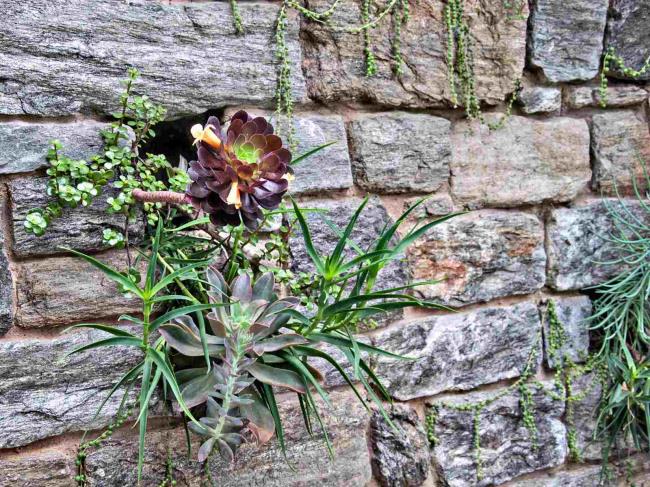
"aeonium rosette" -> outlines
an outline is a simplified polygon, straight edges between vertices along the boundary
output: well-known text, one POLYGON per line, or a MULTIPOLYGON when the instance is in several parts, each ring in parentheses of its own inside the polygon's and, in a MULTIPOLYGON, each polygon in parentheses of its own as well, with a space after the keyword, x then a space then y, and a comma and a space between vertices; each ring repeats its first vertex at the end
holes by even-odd
POLYGON ((186 192, 193 205, 208 214, 215 225, 238 224, 242 221, 248 228, 255 228, 262 215, 262 209, 272 210, 277 208, 288 188, 289 181, 293 179, 293 172, 290 165, 292 155, 283 145, 282 139, 274 133, 272 125, 263 117, 251 117, 246 111, 238 111, 232 118, 224 134, 217 117, 210 117, 205 126, 197 125, 192 127, 191 132, 198 147, 197 160, 191 162, 188 172, 191 182, 186 192))

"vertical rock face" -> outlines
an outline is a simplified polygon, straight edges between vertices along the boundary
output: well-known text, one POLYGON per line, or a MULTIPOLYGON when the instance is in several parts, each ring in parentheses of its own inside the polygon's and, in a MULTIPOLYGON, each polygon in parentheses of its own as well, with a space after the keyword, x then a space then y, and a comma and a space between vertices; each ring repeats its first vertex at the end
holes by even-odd
POLYGON ((63 146, 65 155, 75 160, 86 160, 100 151, 103 146, 103 142, 100 135, 100 130, 108 128, 107 124, 91 121, 85 121, 65 124, 24 123, 20 122, 0 123, 0 174, 27 172, 48 166, 46 155, 51 146, 51 140, 59 140, 63 146))
MULTIPOLYGON (((73 3, 62 0, 53 0, 36 6, 22 2, 9 2, 3 12, 4 20, 0 29, 0 72, 4 73, 0 85, 0 114, 64 115, 80 112, 112 113, 119 105, 118 96, 122 90, 119 80, 125 78, 127 65, 137 67, 143 74, 137 90, 164 104, 172 117, 230 105, 247 104, 271 105, 276 83, 276 63, 270 43, 279 6, 265 3, 244 4, 239 7, 248 34, 239 37, 235 32, 229 5, 221 2, 197 4, 168 4, 138 0, 130 2, 110 2, 102 0, 81 0, 73 3)), ((297 19, 292 15, 288 21, 287 46, 291 64, 296 67, 300 62, 297 19)), ((299 69, 293 68, 291 78, 295 100, 305 100, 305 85, 299 69)))
MULTIPOLYGON (((635 70, 640 70, 650 55, 650 31, 647 27, 650 23, 650 3, 646 0, 612 0, 611 5, 611 12, 607 26, 606 47, 612 47, 616 53, 623 58, 626 66, 635 70)), ((650 70, 635 79, 650 80, 650 70)), ((626 77, 623 73, 619 71, 615 76, 626 77)))
POLYGON ((548 300, 554 302, 557 317, 566 337, 566 344, 557 351, 557 356, 554 360, 549 354, 550 344, 549 338, 550 328, 550 318, 547 306, 543 313, 544 338, 546 354, 546 364, 551 368, 556 368, 567 358, 576 363, 584 361, 589 349, 589 325, 587 321, 591 314, 592 308, 590 299, 586 296, 579 296, 575 297, 553 297, 548 300))
POLYGON ((389 413, 390 420, 402 431, 397 431, 390 425, 386 421, 380 413, 376 411, 372 415, 370 435, 373 452, 372 467, 381 487, 419 487, 429 478, 431 461, 429 453, 427 437, 421 420, 413 409, 396 405, 389 413))
POLYGON ((607 16, 608 0, 573 0, 569 2, 561 0, 535 0, 532 5, 528 46, 529 63, 532 67, 541 69, 546 78, 553 82, 562 82, 591 79, 598 74, 600 58, 607 16))
MULTIPOLYGON (((118 195, 118 190, 109 187, 87 207, 65 208, 61 217, 52 220, 43 236, 36 236, 26 231, 24 227, 25 218, 30 210, 37 208, 43 208, 54 199, 46 194, 48 178, 29 176, 11 180, 8 185, 10 191, 14 238, 13 252, 20 258, 40 256, 65 252, 64 248, 71 248, 86 252, 106 249, 107 245, 103 240, 103 230, 109 228, 123 233, 126 222, 123 214, 108 214, 106 198, 118 195)), ((144 235, 144 224, 142 218, 142 213, 138 210, 136 220, 128 224, 129 242, 138 243, 144 235)))
POLYGON ((545 122, 515 116, 500 130, 491 130, 485 126, 463 122, 455 124, 453 131, 452 193, 458 201, 471 208, 478 208, 486 206, 509 207, 527 204, 536 204, 547 201, 556 202, 568 201, 574 198, 580 190, 587 187, 591 175, 589 155, 589 131, 585 121, 566 118, 558 118, 545 122))
POLYGON ((352 122, 350 126, 351 149, 356 183, 364 189, 386 193, 415 192, 433 192, 440 188, 449 179, 449 166, 451 158, 451 148, 449 136, 450 122, 442 118, 425 115, 394 112, 389 113, 366 115, 352 122))
POLYGON ((641 188, 647 186, 641 161, 650 161, 650 133, 648 123, 643 115, 630 111, 618 111, 594 115, 592 121, 592 138, 591 147, 594 159, 593 166, 593 186, 609 194, 615 194, 614 184, 622 192, 633 193, 632 177, 636 179, 641 188))
MULTIPOLYGON (((445 483, 451 487, 463 487, 469 485, 485 486, 498 484, 535 470, 560 465, 567 455, 565 427, 560 419, 564 411, 563 402, 552 399, 540 386, 531 386, 534 405, 539 448, 535 449, 528 430, 524 425, 517 391, 508 393, 485 407, 480 414, 479 436, 480 440, 483 477, 477 480, 473 428, 473 413, 445 407, 444 403, 437 404, 437 420, 435 426, 435 436, 434 461, 445 483)), ((457 405, 492 399, 499 392, 478 392, 454 397, 445 403, 457 405)), ((543 388, 551 388, 551 384, 544 384, 543 388)))
MULTIPOLYGON (((82 322, 92 322, 102 318, 115 317, 125 313, 138 313, 141 309, 141 302, 134 297, 126 297, 120 293, 117 285, 101 272, 79 258, 61 257, 25 262, 18 267, 17 278, 17 303, 16 324, 25 327, 41 327, 82 322)), ((119 252, 110 252, 96 257, 101 261, 120 270, 126 268, 126 254, 119 252)))
MULTIPOLYGON (((13 324, 13 283, 5 248, 4 235, 0 226, 0 337, 6 333, 10 329, 13 324)), ((1 194, 0 196, 0 208, 4 207, 1 194)), ((0 215, 0 224, 2 218, 0 215)))
MULTIPOLYGON (((390 22, 383 22, 370 31, 378 72, 373 78, 365 76, 362 34, 350 32, 349 26, 361 25, 360 4, 350 1, 342 2, 331 17, 331 24, 343 28, 333 29, 326 25, 303 20, 301 33, 303 40, 303 66, 310 96, 321 102, 330 102, 340 100, 364 100, 386 106, 413 107, 439 106, 450 103, 446 64, 447 36, 443 15, 444 3, 434 0, 426 0, 410 4, 410 20, 402 27, 401 42, 404 74, 397 80, 393 74, 390 40, 393 36, 390 22)), ((491 104, 501 101, 513 90, 514 82, 521 75, 525 49, 527 5, 523 8, 523 19, 512 19, 501 2, 483 2, 472 0, 466 3, 465 13, 472 28, 473 50, 478 97, 491 104)), ((313 10, 325 11, 331 2, 323 0, 310 0, 307 5, 313 10)), ((377 16, 383 7, 371 13, 372 17, 377 16)))
POLYGON ((443 280, 437 284, 418 287, 417 291, 427 298, 455 306, 487 301, 498 297, 531 293, 543 286, 545 278, 545 255, 541 223, 536 216, 520 212, 494 211, 485 210, 459 216, 432 228, 427 234, 408 249, 409 259, 414 279, 422 280, 435 279, 443 280))
POLYGON ((141 351, 133 347, 113 347, 102 349, 101 353, 85 352, 66 357, 75 348, 106 337, 103 332, 77 332, 55 340, 8 341, 0 342, 0 376, 4 377, 0 385, 0 448, 12 448, 28 444, 37 440, 69 432, 103 427, 112 420, 118 408, 124 391, 119 389, 106 404, 100 414, 94 419, 95 413, 116 381, 141 359, 141 351))
POLYGON ((514 306, 484 308, 479 311, 419 319, 380 333, 374 338, 375 345, 401 355, 414 358, 414 360, 396 360, 379 356, 376 368, 377 373, 391 394, 400 401, 421 397, 431 396, 446 390, 467 390, 480 385, 519 376, 534 352, 538 354, 533 366, 539 362, 541 349, 539 313, 536 306, 530 303, 523 303, 514 306))
POLYGON ((602 264, 620 256, 612 242, 606 241, 615 229, 611 215, 607 208, 615 210, 624 216, 628 210, 642 221, 648 221, 648 215, 635 200, 624 200, 623 204, 613 198, 603 201, 595 201, 575 208, 558 208, 551 211, 547 226, 548 240, 548 284, 557 290, 578 290, 601 283, 623 270, 619 266, 602 264))

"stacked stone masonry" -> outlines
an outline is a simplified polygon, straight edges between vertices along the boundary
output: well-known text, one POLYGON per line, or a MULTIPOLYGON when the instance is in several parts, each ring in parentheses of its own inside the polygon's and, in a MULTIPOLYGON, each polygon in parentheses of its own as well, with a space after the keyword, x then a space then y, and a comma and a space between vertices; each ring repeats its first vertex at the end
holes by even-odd
MULTIPOLYGON (((569 338, 560 354, 580 363, 589 351, 590 334, 584 321, 593 306, 585 290, 612 277, 612 269, 594 264, 613 257, 613 245, 604 238, 614 225, 606 208, 616 206, 614 178, 631 214, 643 212, 633 198, 634 183, 642 183, 639 156, 650 161, 649 74, 633 81, 617 71, 607 90, 608 108, 601 108, 597 79, 605 46, 613 46, 632 68, 639 69, 650 52, 650 0, 533 0, 522 4, 521 15, 512 16, 502 0, 466 0, 465 7, 473 37, 477 90, 491 122, 499 118, 518 78, 524 86, 511 119, 498 131, 465 119, 462 108, 453 109, 447 78, 444 1, 412 1, 401 41, 404 73, 398 81, 392 73, 389 21, 371 30, 378 74, 366 77, 361 35, 306 20, 290 10, 286 40, 295 110, 294 127, 298 154, 330 141, 336 143, 297 167, 293 194, 306 206, 325 209, 329 220, 342 227, 366 194, 373 194, 352 239, 363 248, 390 220, 422 196, 431 196, 413 215, 430 220, 453 211, 467 211, 431 229, 379 277, 379 287, 399 286, 411 279, 440 280, 417 290, 420 296, 456 308, 456 312, 392 313, 361 334, 361 340, 413 358, 407 361, 373 358, 372 363, 396 402, 386 410, 400 431, 391 428, 379 413, 365 411, 321 363, 335 408, 326 420, 336 455, 330 460, 320 432, 310 437, 301 424, 300 408, 290 398, 280 402, 288 426, 286 459, 275 441, 265 446, 245 445, 233 465, 215 459, 209 466, 223 485, 326 486, 597 486, 599 481, 600 449, 591 440, 600 389, 589 375, 574 385, 586 394, 572 412, 584 465, 570 462, 566 404, 549 393, 556 364, 549 355, 549 303, 552 299, 569 338), (524 421, 517 391, 507 390, 528 366, 541 382, 531 387, 539 447, 535 449, 524 421), (479 401, 490 403, 480 412, 479 436, 482 447, 482 476, 478 478, 473 415, 452 406, 479 401), (425 416, 436 410, 435 442, 425 427, 425 416)), ((5 2, 0 31, 0 486, 73 486, 75 448, 84 429, 102 429, 112 420, 119 403, 110 400, 98 416, 94 413, 117 377, 135 363, 138 355, 123 349, 66 357, 66 353, 102 332, 62 331, 78 322, 115 322, 122 313, 137 313, 139 306, 88 265, 66 254, 66 247, 82 250, 121 267, 127 255, 104 247, 100 230, 124 226, 122 218, 104 212, 106 194, 84 209, 67 210, 40 239, 26 233, 22 224, 29 209, 47 204, 45 166, 49 140, 59 139, 72 159, 88 159, 101 148, 100 132, 116 108, 127 66, 135 66, 143 75, 136 89, 166 106, 170 123, 188 116, 202 119, 208 110, 224 117, 241 107, 269 115, 273 109, 277 67, 272 44, 280 2, 240 2, 245 35, 236 35, 228 2, 141 0, 51 0, 47 2, 5 2)), ((198 486, 202 467, 187 459, 183 429, 164 418, 157 418, 148 437, 144 486, 162 483, 170 450, 176 485, 198 486)), ((129 423, 102 447, 91 451, 86 461, 89 486, 135 486, 137 438, 129 423)), ((337 235, 318 213, 308 214, 315 244, 320 250, 332 249, 337 235)), ((332 24, 360 21, 359 2, 345 0, 332 16, 332 24)), ((299 234, 291 240, 294 272, 313 271, 299 234)), ((631 473, 646 482, 650 471, 648 459, 636 459, 631 473)), ((307 7, 323 11, 330 1, 307 0, 307 7)), ((145 235, 142 223, 130 227, 134 242, 145 235)))

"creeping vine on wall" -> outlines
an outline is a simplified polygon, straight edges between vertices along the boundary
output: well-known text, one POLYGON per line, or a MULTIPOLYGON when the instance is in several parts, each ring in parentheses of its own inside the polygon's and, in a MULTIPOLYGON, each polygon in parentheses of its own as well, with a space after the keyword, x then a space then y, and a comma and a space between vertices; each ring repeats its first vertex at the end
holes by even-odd
POLYGON ((600 74, 599 97, 600 106, 604 108, 607 106, 607 96, 608 80, 607 76, 613 72, 617 71, 621 73, 625 76, 632 79, 636 79, 645 74, 650 70, 650 56, 648 56, 642 66, 637 70, 627 66, 624 59, 616 53, 614 47, 608 47, 603 58, 602 67, 600 74))
MULTIPOLYGON (((555 368, 553 386, 550 390, 534 377, 542 340, 541 332, 529 355, 519 378, 512 384, 493 396, 476 402, 451 403, 437 400, 431 407, 425 419, 425 425, 429 441, 434 448, 437 442, 436 427, 440 408, 472 414, 472 440, 477 480, 481 480, 484 474, 481 448, 480 427, 481 413, 487 406, 516 391, 519 393, 519 404, 521 412, 522 422, 528 431, 531 447, 536 452, 540 447, 535 416, 535 401, 530 387, 534 385, 551 399, 565 403, 566 410, 565 419, 567 430, 567 441, 570 459, 575 462, 582 462, 582 456, 578 443, 578 434, 574 418, 576 405, 587 397, 598 384, 604 384, 607 379, 606 367, 601 359, 595 354, 587 356, 583 364, 577 364, 562 351, 568 339, 565 327, 558 317, 554 300, 549 298, 546 309, 546 317, 548 325, 547 342, 547 354, 555 368), (576 394, 573 387, 576 379, 592 372, 596 374, 597 380, 591 381, 588 386, 576 394)), ((603 464, 604 471, 608 468, 603 464)))

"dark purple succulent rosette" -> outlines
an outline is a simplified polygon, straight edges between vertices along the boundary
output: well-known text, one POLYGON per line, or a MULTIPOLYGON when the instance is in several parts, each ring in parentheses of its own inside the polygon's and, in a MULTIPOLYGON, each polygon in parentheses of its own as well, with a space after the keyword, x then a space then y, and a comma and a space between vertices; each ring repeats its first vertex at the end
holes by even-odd
POLYGON ((283 145, 282 139, 273 133, 273 126, 263 117, 252 118, 246 111, 238 111, 232 118, 224 136, 219 120, 215 117, 209 117, 206 127, 211 131, 210 138, 198 139, 197 161, 191 161, 188 172, 191 182, 186 192, 195 207, 210 215, 211 222, 218 226, 237 225, 242 221, 250 229, 255 229, 263 216, 262 209, 272 210, 277 208, 286 192, 293 172, 290 166, 292 155, 283 145), (216 135, 217 141, 211 134, 216 135))

